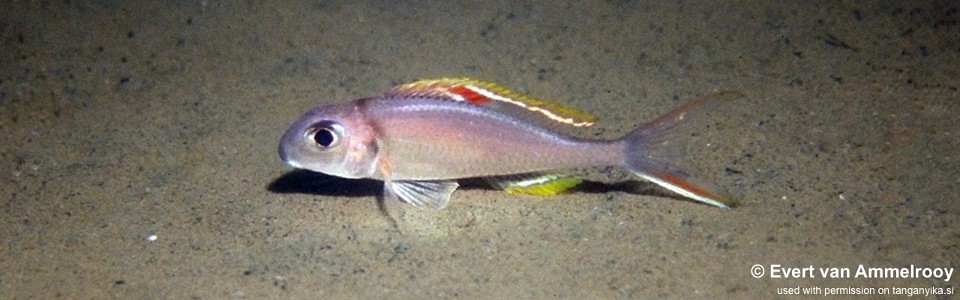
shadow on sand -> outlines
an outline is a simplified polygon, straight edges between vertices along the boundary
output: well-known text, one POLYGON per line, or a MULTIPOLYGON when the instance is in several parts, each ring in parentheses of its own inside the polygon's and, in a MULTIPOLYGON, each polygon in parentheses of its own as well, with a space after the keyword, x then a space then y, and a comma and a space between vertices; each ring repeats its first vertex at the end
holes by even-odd
MULTIPOLYGON (((383 191, 383 183, 377 180, 367 179, 347 179, 305 170, 293 170, 277 178, 267 186, 267 190, 274 193, 287 194, 291 193, 330 196, 365 197, 370 196, 381 196, 383 191)), ((665 190, 651 183, 631 180, 613 183, 586 181, 568 191, 570 193, 586 193, 605 194, 615 192, 622 192, 630 194, 669 198, 677 200, 699 203, 665 190)), ((495 190, 482 179, 476 178, 458 179, 461 190, 495 190)))

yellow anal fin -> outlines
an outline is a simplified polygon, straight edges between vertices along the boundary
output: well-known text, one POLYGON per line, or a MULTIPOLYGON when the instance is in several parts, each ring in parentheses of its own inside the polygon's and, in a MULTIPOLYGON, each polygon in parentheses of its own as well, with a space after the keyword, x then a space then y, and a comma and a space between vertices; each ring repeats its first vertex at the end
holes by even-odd
POLYGON ((465 78, 442 78, 438 79, 421 80, 395 87, 387 94, 395 96, 437 96, 478 105, 485 105, 493 102, 509 104, 543 116, 555 122, 578 127, 591 126, 599 119, 594 115, 556 103, 539 100, 526 96, 494 83, 477 79, 465 78))
POLYGON ((568 190, 576 186, 582 182, 580 178, 568 175, 554 174, 528 174, 524 175, 514 175, 488 179, 495 185, 500 188, 511 194, 516 194, 540 196, 548 197, 553 196, 568 190))

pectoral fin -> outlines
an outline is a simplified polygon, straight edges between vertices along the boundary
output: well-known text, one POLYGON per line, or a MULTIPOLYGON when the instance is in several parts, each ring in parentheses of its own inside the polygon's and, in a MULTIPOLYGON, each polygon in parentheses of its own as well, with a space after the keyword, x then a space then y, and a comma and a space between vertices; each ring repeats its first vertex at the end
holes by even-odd
POLYGON ((389 181, 385 182, 385 196, 389 198, 397 198, 404 202, 411 204, 421 209, 427 206, 437 209, 443 209, 449 202, 451 194, 456 190, 459 185, 456 181, 415 181, 401 180, 399 181, 389 181))

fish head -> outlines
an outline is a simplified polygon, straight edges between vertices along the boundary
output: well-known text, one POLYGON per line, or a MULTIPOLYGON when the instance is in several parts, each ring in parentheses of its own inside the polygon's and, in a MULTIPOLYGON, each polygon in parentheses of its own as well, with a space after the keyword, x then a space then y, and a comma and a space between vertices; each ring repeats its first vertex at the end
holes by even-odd
POLYGON ((378 147, 374 131, 359 111, 355 103, 350 102, 341 104, 318 107, 304 114, 285 133, 279 143, 279 156, 286 163, 294 167, 346 178, 370 178, 376 171, 376 167, 378 147))

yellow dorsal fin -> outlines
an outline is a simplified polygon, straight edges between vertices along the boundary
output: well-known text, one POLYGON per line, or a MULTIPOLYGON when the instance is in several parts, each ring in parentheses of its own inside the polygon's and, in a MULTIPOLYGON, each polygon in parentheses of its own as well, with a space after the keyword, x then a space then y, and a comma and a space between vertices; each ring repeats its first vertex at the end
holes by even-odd
POLYGON ((526 96, 491 82, 468 78, 441 78, 437 79, 422 80, 394 87, 388 94, 398 96, 438 96, 448 98, 457 101, 480 105, 488 104, 492 102, 509 104, 543 116, 555 122, 578 127, 591 126, 598 118, 592 114, 559 104, 543 101, 526 96))

